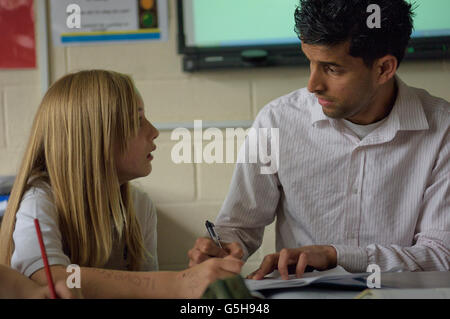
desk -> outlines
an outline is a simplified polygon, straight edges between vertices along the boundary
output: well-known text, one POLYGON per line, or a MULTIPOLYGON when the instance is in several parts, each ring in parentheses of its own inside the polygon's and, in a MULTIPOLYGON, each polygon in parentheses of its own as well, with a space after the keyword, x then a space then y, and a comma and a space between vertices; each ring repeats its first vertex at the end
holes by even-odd
MULTIPOLYGON (((450 288, 450 272, 445 272, 434 271, 430 272, 407 272, 385 273, 381 273, 381 284, 382 288, 401 288, 405 289, 422 288, 450 288)), ((282 289, 272 290, 264 292, 264 296, 269 299, 354 299, 363 289, 350 289, 344 288, 340 289, 336 287, 331 288, 327 287, 318 287, 313 284, 309 286, 297 288, 282 289)))
POLYGON ((430 272, 410 272, 388 273, 382 273, 381 278, 381 285, 392 288, 450 288, 450 271, 432 271, 430 272))
POLYGON ((269 293, 265 293, 264 296, 268 299, 352 299, 362 292, 361 291, 349 290, 330 289, 322 287, 306 286, 308 287, 294 288, 284 289, 280 289, 277 291, 270 291, 269 293))

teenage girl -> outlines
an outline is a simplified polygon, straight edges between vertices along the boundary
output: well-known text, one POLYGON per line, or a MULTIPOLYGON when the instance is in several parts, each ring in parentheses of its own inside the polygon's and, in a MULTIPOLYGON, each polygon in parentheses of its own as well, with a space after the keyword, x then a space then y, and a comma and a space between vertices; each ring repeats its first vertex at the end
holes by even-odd
POLYGON ((84 298, 191 298, 200 297, 207 286, 215 280, 240 273, 243 261, 230 257, 213 259, 192 268, 177 272, 159 271, 156 252, 156 209, 147 195, 130 185, 129 180, 149 175, 158 131, 145 117, 143 101, 129 76, 101 69, 68 74, 52 85, 44 97, 37 112, 21 167, 14 184, 0 231, 0 263, 8 265, 40 284, 47 284, 33 221, 35 217, 39 219, 50 265, 55 280, 65 280, 70 273, 65 272, 68 264, 78 264, 81 268, 81 291, 84 298))

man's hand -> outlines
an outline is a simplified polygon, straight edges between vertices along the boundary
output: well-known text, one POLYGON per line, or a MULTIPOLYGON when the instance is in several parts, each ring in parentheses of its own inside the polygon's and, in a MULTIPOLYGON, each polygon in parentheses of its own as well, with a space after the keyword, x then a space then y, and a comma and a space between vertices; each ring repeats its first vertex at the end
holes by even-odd
POLYGON ((189 260, 189 267, 191 267, 201 263, 206 260, 213 257, 217 257, 222 258, 230 255, 240 260, 243 256, 243 250, 240 244, 236 242, 232 243, 225 243, 221 242, 223 249, 217 246, 213 240, 209 238, 198 238, 193 248, 188 252, 189 260))
POLYGON ((319 245, 314 246, 306 246, 294 249, 283 249, 278 253, 271 254, 264 257, 259 269, 258 269, 246 277, 249 279, 262 279, 266 275, 277 269, 284 280, 288 279, 288 266, 295 265, 296 272, 296 277, 299 278, 303 275, 307 266, 311 266, 318 270, 324 270, 336 267, 337 263, 337 252, 333 246, 319 245))

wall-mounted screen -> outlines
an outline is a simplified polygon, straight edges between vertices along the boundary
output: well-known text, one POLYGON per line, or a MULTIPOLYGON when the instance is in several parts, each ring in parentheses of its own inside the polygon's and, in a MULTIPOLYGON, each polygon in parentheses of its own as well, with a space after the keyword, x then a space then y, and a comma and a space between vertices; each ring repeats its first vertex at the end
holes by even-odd
MULTIPOLYGON (((299 0, 212 0, 178 0, 179 40, 179 51, 184 54, 184 71, 194 71, 213 68, 257 66, 293 65, 307 62, 300 50, 300 41, 294 31, 294 12, 299 3, 299 0)), ((449 56, 450 34, 450 20, 448 16, 450 9, 450 0, 407 0, 415 3, 414 33, 406 54, 406 59, 417 58, 443 58, 449 56)))

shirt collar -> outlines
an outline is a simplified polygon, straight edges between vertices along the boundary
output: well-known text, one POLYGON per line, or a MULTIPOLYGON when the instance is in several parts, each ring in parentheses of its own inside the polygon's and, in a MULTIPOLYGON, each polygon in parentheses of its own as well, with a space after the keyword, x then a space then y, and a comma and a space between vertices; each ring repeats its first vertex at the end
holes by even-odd
POLYGON ((421 101, 413 89, 408 86, 396 75, 396 80, 398 88, 398 93, 396 101, 390 115, 396 115, 398 124, 398 130, 425 130, 429 129, 428 121, 425 114, 423 105, 421 101))
MULTIPOLYGON (((395 79, 398 87, 398 91, 396 100, 392 110, 388 117, 388 121, 391 127, 394 131, 405 130, 425 130, 430 128, 424 112, 422 103, 411 87, 408 87, 396 74, 395 79)), ((331 122, 335 120, 330 118, 323 113, 321 105, 318 103, 318 99, 313 95, 314 102, 311 106, 311 125, 313 125, 317 122, 327 120, 331 122)))

